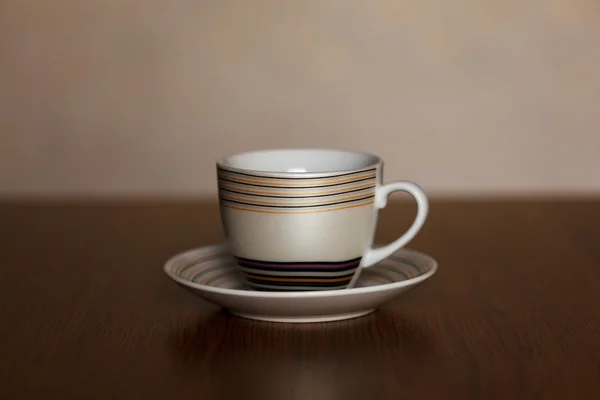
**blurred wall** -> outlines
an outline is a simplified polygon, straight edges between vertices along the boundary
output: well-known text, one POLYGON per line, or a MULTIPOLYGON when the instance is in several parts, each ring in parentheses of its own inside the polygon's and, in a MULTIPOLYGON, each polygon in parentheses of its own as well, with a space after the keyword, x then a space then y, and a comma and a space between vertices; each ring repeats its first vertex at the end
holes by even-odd
POLYGON ((214 160, 227 153, 263 147, 309 146, 355 148, 380 154, 386 161, 386 179, 403 178, 419 181, 430 193, 460 195, 513 194, 600 193, 600 2, 589 0, 430 0, 408 1, 378 0, 301 0, 170 0, 0 0, 0 196, 54 195, 120 195, 199 196, 215 194, 214 160))

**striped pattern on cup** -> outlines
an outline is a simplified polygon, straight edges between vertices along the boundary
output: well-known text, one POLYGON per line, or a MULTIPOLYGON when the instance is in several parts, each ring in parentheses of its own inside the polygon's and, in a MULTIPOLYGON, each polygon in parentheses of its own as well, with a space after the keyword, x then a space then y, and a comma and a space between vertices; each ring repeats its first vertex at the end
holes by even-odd
POLYGON ((251 287, 261 290, 276 290, 291 291, 343 289, 349 284, 360 263, 361 258, 337 262, 270 262, 236 258, 245 279, 251 287))
POLYGON ((293 214, 323 212, 339 210, 370 205, 374 203, 377 174, 376 167, 347 173, 342 173, 316 177, 297 177, 289 176, 281 177, 265 176, 258 173, 243 173, 217 168, 220 201, 222 206, 244 211, 280 214, 293 214))

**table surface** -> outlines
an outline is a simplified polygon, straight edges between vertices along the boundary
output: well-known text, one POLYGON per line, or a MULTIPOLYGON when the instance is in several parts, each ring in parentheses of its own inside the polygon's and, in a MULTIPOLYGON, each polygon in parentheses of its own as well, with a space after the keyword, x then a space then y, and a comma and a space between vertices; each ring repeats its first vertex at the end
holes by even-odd
MULTIPOLYGON (((487 201, 433 201, 427 225, 408 247, 432 254, 439 262, 439 272, 430 280, 393 301, 372 315, 349 321, 303 325, 277 324, 251 321, 232 316, 174 285, 162 272, 163 262, 176 252, 222 240, 218 209, 212 202, 156 202, 0 203, 0 399, 56 399, 173 398, 219 399, 241 397, 253 399, 345 399, 380 398, 600 399, 600 201, 487 201)), ((402 202, 390 204, 381 216, 378 242, 385 243, 407 228, 416 206, 402 202)))

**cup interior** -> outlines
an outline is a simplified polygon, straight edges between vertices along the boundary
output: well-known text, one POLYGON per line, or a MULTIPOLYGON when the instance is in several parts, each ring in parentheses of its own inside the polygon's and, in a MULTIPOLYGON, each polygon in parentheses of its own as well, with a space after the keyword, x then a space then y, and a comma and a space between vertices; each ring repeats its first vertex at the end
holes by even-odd
POLYGON ((325 173, 358 170, 374 166, 380 162, 379 158, 371 154, 340 150, 328 149, 275 149, 246 152, 227 156, 218 162, 219 166, 248 171, 280 173, 325 173))

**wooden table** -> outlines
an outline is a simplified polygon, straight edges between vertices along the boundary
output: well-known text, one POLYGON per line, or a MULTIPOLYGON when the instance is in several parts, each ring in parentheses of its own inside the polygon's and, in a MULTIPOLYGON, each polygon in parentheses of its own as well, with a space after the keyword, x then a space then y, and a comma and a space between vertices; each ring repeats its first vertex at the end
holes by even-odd
MULTIPOLYGON (((0 207, 0 399, 161 399, 174 398, 207 399, 235 398, 252 399, 402 399, 478 398, 483 399, 600 399, 600 201, 500 201, 481 202, 433 202, 427 225, 409 247, 432 254, 441 264, 435 277, 370 316, 343 322, 306 325, 287 325, 255 322, 234 317, 180 289, 162 274, 163 261, 176 252, 222 240, 217 208, 212 202, 44 203, 3 203, 0 207)), ((416 207, 409 203, 398 203, 383 211, 378 241, 387 242, 406 228, 416 207)))

